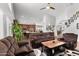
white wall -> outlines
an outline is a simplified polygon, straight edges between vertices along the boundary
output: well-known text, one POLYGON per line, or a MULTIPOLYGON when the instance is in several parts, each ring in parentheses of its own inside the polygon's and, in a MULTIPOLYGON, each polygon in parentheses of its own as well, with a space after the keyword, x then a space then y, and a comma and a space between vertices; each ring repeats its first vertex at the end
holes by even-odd
MULTIPOLYGON (((0 39, 6 36, 9 36, 7 34, 10 32, 7 32, 7 28, 8 28, 10 27, 6 27, 10 25, 7 25, 6 21, 7 22, 9 23, 10 20, 10 24, 11 24, 13 19, 14 19, 13 15, 9 7, 8 3, 0 3, 0 39), (6 20, 8 16, 9 20, 8 22, 7 20, 6 20)), ((9 35, 10 37, 10 34, 9 35)))
POLYGON ((56 25, 57 25, 64 20, 67 20, 68 19, 67 14, 67 6, 62 12, 59 17, 58 15, 56 18, 56 25))
POLYGON ((14 12, 13 5, 12 3, 8 3, 8 7, 9 7, 12 18, 12 19, 16 19, 15 18, 14 12))
POLYGON ((27 16, 22 16, 24 17, 19 17, 17 20, 22 24, 33 24, 40 23, 37 18, 35 18, 27 16))
POLYGON ((3 38, 3 12, 0 8, 0 38, 3 38))
POLYGON ((8 16, 11 20, 13 19, 13 15, 9 7, 8 3, 0 3, 0 8, 3 12, 4 14, 8 16))

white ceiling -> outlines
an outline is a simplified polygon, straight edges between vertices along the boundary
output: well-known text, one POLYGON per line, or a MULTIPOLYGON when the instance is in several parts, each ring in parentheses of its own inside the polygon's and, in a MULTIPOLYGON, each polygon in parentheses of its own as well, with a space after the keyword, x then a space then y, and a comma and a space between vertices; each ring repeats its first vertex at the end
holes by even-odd
POLYGON ((55 7, 55 10, 40 10, 40 8, 48 6, 47 5, 47 3, 13 3, 13 5, 14 13, 16 18, 21 17, 27 16, 34 17, 40 17, 44 15, 44 14, 48 14, 56 17, 60 16, 63 11, 64 13, 64 11, 67 7, 71 5, 70 3, 51 3, 52 6, 55 7))

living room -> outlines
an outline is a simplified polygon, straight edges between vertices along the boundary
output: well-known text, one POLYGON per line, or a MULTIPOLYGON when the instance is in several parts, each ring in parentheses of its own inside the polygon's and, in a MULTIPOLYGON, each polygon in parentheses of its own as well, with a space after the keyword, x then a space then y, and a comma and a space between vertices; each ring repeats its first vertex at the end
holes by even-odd
POLYGON ((0 25, 1 29, 0 30, 0 56, 78 56, 79 54, 79 42, 78 44, 79 38, 78 40, 79 36, 79 32, 78 34, 79 30, 78 31, 79 27, 79 23, 78 19, 79 15, 79 3, 0 3, 0 20, 1 18, 0 25))

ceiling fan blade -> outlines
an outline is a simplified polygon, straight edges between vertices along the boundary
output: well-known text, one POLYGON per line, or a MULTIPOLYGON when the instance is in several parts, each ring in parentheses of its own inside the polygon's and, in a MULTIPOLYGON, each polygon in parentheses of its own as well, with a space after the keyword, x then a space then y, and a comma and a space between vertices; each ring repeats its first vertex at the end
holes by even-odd
POLYGON ((46 9, 46 7, 42 8, 40 10, 46 9))
POLYGON ((52 9, 56 9, 54 7, 50 7, 52 9))

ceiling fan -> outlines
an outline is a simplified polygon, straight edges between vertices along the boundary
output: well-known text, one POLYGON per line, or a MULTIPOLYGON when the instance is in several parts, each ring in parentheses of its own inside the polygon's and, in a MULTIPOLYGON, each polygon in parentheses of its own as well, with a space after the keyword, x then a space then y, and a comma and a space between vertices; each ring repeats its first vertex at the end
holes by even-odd
POLYGON ((50 5, 52 4, 48 3, 46 7, 41 8, 40 10, 49 9, 55 10, 55 8, 50 5))

